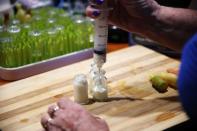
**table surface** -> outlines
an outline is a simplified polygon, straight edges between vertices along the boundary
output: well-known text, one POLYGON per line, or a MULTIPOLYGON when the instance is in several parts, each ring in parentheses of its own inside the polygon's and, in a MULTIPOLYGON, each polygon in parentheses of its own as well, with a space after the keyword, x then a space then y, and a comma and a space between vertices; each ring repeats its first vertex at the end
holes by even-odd
MULTIPOLYGON (((178 99, 178 95, 176 90, 169 88, 168 93, 160 94, 153 89, 149 80, 150 74, 163 71, 169 68, 175 68, 179 67, 180 62, 143 47, 141 46, 135 46, 127 48, 115 52, 109 53, 107 59, 107 63, 103 66, 107 73, 109 92, 109 102, 96 102, 83 106, 92 113, 106 119, 111 131, 151 130, 162 130, 188 120, 187 116, 182 110, 181 105, 178 99)), ((39 122, 42 114, 46 111, 48 106, 54 103, 59 99, 66 96, 73 100, 72 82, 73 78, 76 74, 84 73, 87 74, 89 70, 92 59, 90 59, 54 70, 14 82, 8 82, 0 81, 0 128, 4 131, 40 131, 42 128, 39 122)))

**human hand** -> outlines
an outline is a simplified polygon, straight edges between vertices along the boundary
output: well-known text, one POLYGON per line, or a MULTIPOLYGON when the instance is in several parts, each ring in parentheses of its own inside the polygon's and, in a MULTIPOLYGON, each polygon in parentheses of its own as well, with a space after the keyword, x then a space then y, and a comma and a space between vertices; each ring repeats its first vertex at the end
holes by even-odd
POLYGON ((177 68, 170 68, 166 70, 168 71, 166 72, 171 73, 177 75, 178 75, 179 71, 179 69, 177 68))
POLYGON ((109 131, 109 129, 105 121, 99 118, 94 116, 84 109, 83 107, 76 103, 72 102, 72 101, 65 98, 63 98, 57 102, 57 105, 50 106, 48 109, 48 113, 44 115, 41 119, 41 123, 45 130, 48 131, 109 131))
MULTIPOLYGON (((109 9, 111 6, 112 10, 109 10, 109 16, 108 18, 109 24, 115 25, 125 30, 134 32, 141 33, 151 27, 148 26, 153 23, 155 21, 157 14, 158 10, 160 9, 160 5, 154 0, 107 0, 108 5, 109 9)), ((100 13, 102 13, 102 10, 99 10, 100 4, 101 6, 104 0, 91 0, 90 4, 91 5, 87 7, 86 12, 87 16, 92 17, 90 18, 95 18, 99 17, 100 13)))

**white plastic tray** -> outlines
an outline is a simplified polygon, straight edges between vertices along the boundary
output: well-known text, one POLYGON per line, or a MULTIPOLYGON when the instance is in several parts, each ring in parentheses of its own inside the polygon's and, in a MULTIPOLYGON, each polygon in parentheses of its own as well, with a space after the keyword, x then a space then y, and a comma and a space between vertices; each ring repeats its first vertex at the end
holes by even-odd
POLYGON ((46 60, 23 66, 15 68, 6 68, 0 67, 0 79, 11 81, 22 79, 27 77, 35 75, 41 73, 64 66, 90 58, 93 56, 93 49, 87 49, 83 50, 76 52, 61 56, 60 56, 46 60))

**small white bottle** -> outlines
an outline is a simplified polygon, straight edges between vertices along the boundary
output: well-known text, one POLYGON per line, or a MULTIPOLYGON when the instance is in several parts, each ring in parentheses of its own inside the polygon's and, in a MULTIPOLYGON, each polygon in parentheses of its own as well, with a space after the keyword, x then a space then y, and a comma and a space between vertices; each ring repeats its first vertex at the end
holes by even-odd
POLYGON ((74 93, 74 98, 75 102, 79 103, 80 104, 88 104, 89 101, 88 96, 88 84, 87 80, 86 75, 82 74, 78 74, 80 75, 75 76, 73 83, 74 93))
POLYGON ((106 70, 101 69, 99 73, 99 71, 97 67, 96 68, 96 64, 92 63, 94 64, 91 64, 91 68, 89 74, 89 93, 92 94, 92 91, 94 87, 94 82, 97 77, 101 74, 103 76, 104 76, 106 72, 104 71, 106 70))
POLYGON ((92 90, 93 99, 97 101, 106 101, 108 99, 108 95, 107 82, 106 77, 103 75, 98 75, 94 80, 93 86, 94 84, 94 86, 92 90))

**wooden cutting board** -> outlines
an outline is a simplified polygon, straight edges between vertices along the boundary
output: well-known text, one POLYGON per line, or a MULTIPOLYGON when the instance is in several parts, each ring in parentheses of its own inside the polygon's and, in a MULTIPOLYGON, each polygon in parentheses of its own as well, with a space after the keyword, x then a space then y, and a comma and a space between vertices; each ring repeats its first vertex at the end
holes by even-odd
MULTIPOLYGON (((161 130, 185 121, 188 119, 184 112, 182 110, 178 97, 177 90, 169 89, 167 93, 161 94, 157 93, 151 86, 149 79, 149 74, 164 71, 168 68, 179 67, 179 62, 141 46, 134 46, 132 47, 126 48, 116 52, 110 53, 108 56, 106 65, 104 67, 107 72, 109 92, 110 97, 109 102, 93 103, 84 107, 91 112, 105 119, 109 125, 111 131, 157 130, 161 130)), ((4 131, 38 131, 42 130, 40 123, 41 115, 46 111, 48 106, 54 103, 59 99, 65 96, 69 97, 73 100, 72 84, 72 80, 75 75, 81 73, 88 73, 92 60, 82 61, 82 62, 70 65, 22 80, 9 83, 0 86, 0 128, 4 131)))

